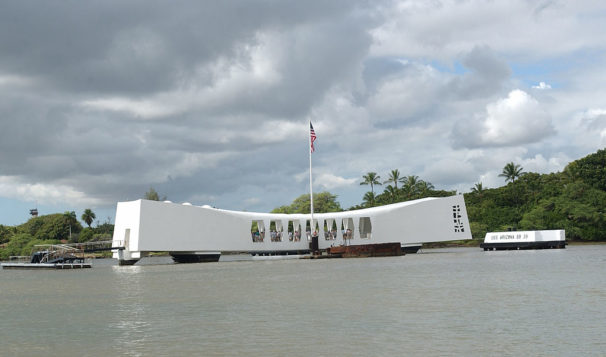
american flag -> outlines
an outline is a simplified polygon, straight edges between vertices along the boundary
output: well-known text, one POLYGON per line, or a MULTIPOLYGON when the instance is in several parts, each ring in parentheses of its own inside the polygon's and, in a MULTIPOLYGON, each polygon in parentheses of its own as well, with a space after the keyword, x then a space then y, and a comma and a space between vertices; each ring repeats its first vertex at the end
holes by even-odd
POLYGON ((310 141, 311 145, 310 149, 312 153, 315 151, 314 146, 314 142, 316 139, 317 138, 313 127, 311 121, 310 122, 310 141))

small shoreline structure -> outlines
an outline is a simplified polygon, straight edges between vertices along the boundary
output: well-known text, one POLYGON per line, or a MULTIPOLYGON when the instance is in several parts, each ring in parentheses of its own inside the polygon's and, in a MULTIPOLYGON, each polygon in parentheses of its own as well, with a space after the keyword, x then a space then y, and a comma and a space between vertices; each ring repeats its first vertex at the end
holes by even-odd
POLYGON ((536 231, 519 231, 497 232, 490 232, 486 234, 484 242, 479 245, 484 251, 495 250, 517 250, 540 249, 564 249, 566 245, 565 234, 565 230, 538 230, 536 231))
POLYGON ((31 270, 48 269, 79 269, 92 268, 91 259, 95 257, 92 253, 106 251, 118 251, 124 249, 123 247, 112 247, 112 241, 94 241, 93 242, 62 244, 51 244, 33 245, 31 256, 11 256, 9 262, 1 263, 2 269, 27 269, 31 270))
POLYGON ((11 257, 11 261, 6 263, 1 263, 2 269, 28 269, 32 270, 43 269, 77 269, 92 268, 91 263, 84 256, 84 250, 70 245, 62 244, 45 244, 43 245, 34 245, 31 257, 23 256, 11 257))

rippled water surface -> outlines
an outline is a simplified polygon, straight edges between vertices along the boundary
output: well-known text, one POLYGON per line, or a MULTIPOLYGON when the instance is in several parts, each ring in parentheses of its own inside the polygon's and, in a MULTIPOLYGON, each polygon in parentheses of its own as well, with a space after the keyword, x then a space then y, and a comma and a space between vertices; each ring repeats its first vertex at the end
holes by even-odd
POLYGON ((584 356, 606 355, 606 245, 570 246, 563 250, 485 252, 478 248, 433 249, 401 257, 355 259, 309 260, 227 261, 202 264, 171 264, 168 258, 147 258, 130 267, 118 267, 113 260, 94 260, 92 269, 72 271, 0 271, 0 355, 15 356, 51 355, 108 356, 172 356, 193 355, 216 356, 367 356, 419 355, 584 356))

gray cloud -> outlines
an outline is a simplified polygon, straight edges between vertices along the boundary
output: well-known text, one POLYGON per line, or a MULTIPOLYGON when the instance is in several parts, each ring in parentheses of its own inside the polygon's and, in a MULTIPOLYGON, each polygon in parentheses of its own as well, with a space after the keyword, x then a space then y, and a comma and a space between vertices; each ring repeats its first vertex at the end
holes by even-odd
MULTIPOLYGON (((239 49, 243 45, 254 44, 256 34, 267 31, 290 32, 281 30, 287 27, 303 27, 334 23, 333 27, 324 25, 326 31, 320 38, 317 31, 311 32, 312 38, 297 38, 302 44, 308 39, 312 44, 319 39, 333 39, 346 31, 349 36, 355 36, 356 30, 344 24, 343 18, 354 26, 355 18, 346 19, 355 3, 340 1, 299 4, 270 1, 246 1, 225 3, 178 1, 169 6, 160 2, 136 1, 127 3, 111 1, 78 5, 40 2, 27 4, 12 2, 5 4, 0 19, 0 48, 4 49, 0 61, 2 67, 12 72, 36 76, 54 88, 60 87, 70 91, 113 94, 119 93, 140 94, 166 90, 188 81, 199 65, 214 61, 219 57, 237 58, 239 49)), ((336 51, 348 44, 341 40, 342 45, 317 48, 314 53, 303 51, 296 53, 302 60, 323 53, 318 51, 328 49, 336 51)), ((209 84, 218 79, 209 76, 204 78, 209 84)))
POLYGON ((506 62, 498 57, 490 47, 486 46, 475 46, 462 60, 462 64, 471 71, 460 77, 455 77, 446 88, 446 92, 460 99, 471 99, 489 97, 501 91, 505 81, 509 79, 511 72, 506 62))
POLYGON ((598 33, 605 21, 578 22, 559 7, 546 7, 532 16, 534 8, 522 1, 505 4, 419 3, 330 1, 256 1, 222 2, 127 2, 109 1, 81 4, 8 2, 0 13, 0 197, 61 203, 73 199, 81 205, 93 204, 111 209, 116 201, 139 198, 152 186, 176 202, 208 203, 222 207, 265 211, 289 201, 308 190, 304 177, 307 169, 307 120, 312 119, 318 135, 314 164, 318 187, 332 187, 347 207, 360 202, 363 191, 356 179, 369 170, 383 173, 395 168, 448 187, 470 187, 482 176, 489 177, 503 166, 489 158, 514 156, 540 167, 554 168, 567 151, 587 152, 604 141, 599 134, 581 149, 571 149, 571 132, 578 139, 592 128, 574 132, 567 125, 569 115, 592 118, 587 122, 593 128, 603 129, 601 117, 584 115, 590 109, 603 110, 603 60, 596 58, 590 72, 581 67, 574 75, 543 66, 566 50, 525 41, 518 34, 534 30, 528 37, 542 40, 543 33, 559 32, 566 49, 590 48, 598 52, 606 47, 598 35, 578 43, 550 23, 579 34, 598 33), (515 63, 531 63, 553 75, 517 73, 515 63), (542 80, 553 85, 548 94, 529 87, 542 80), (583 78, 583 83, 563 89, 574 78, 583 78), (543 26, 540 31, 526 16, 543 26), (503 37, 508 30, 515 36, 503 37))

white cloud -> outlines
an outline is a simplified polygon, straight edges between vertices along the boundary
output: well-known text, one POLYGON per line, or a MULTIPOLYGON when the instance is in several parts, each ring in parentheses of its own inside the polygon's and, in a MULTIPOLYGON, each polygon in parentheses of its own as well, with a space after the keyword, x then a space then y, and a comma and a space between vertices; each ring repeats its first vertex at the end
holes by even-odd
POLYGON ((555 56, 601 45, 603 41, 595 36, 596 30, 603 29, 602 16, 579 15, 601 12, 603 5, 592 1, 564 2, 530 2, 522 0, 491 2, 476 0, 462 2, 449 0, 436 1, 395 1, 395 5, 383 7, 381 13, 386 19, 372 32, 374 40, 371 54, 381 56, 406 53, 415 58, 435 58, 439 60, 452 58, 463 52, 467 52, 479 44, 491 44, 499 53, 507 52, 523 58, 537 58, 555 56))
POLYGON ((559 153, 554 156, 550 158, 546 158, 541 154, 537 154, 533 157, 522 160, 520 164, 523 168, 525 172, 548 173, 561 171, 572 159, 561 153, 559 153))
POLYGON ((140 118, 148 119, 166 116, 177 113, 178 109, 172 107, 159 99, 147 99, 139 100, 135 99, 114 97, 115 98, 96 99, 86 100, 81 103, 82 106, 98 110, 105 111, 125 112, 140 118))
POLYGON ((490 188, 494 188, 502 186, 504 182, 503 178, 498 176, 501 172, 502 171, 493 170, 495 171, 489 171, 485 173, 481 174, 479 180, 475 183, 482 183, 483 187, 490 188))
POLYGON ((498 145, 504 145, 516 143, 522 143, 535 142, 541 139, 545 136, 553 133, 550 116, 542 109, 537 101, 526 93, 520 90, 515 90, 509 93, 508 97, 497 102, 487 106, 487 116, 485 122, 485 143, 495 142, 498 145))
POLYGON ((44 183, 33 183, 23 182, 20 178, 5 176, 0 176, 0 197, 6 197, 15 198, 26 201, 36 201, 43 204, 48 203, 53 204, 59 202, 70 205, 95 205, 102 202, 97 199, 88 196, 83 192, 77 190, 72 187, 60 184, 44 183))
POLYGON ((585 111, 579 114, 579 118, 583 121, 585 125, 591 128, 600 127, 606 125, 606 109, 597 108, 593 108, 585 111))
POLYGON ((354 184, 359 180, 356 178, 346 178, 338 176, 331 174, 324 173, 317 175, 314 179, 314 185, 321 187, 324 189, 329 190, 342 187, 349 186, 354 184))
POLYGON ((453 139, 458 146, 471 147, 483 146, 488 147, 511 146, 525 144, 538 143, 555 132, 550 116, 541 106, 538 101, 523 91, 518 89, 510 92, 507 97, 487 105, 484 117, 477 116, 471 123, 462 121, 458 122, 453 135, 453 139))
POLYGON ((538 85, 536 85, 532 86, 533 89, 537 89, 542 90, 550 89, 552 88, 551 85, 547 84, 546 83, 541 81, 538 85))
POLYGON ((606 146, 606 109, 594 108, 579 113, 575 116, 574 121, 577 125, 574 129, 580 131, 579 135, 584 143, 591 145, 598 145, 602 147, 606 146))
POLYGON ((10 88, 21 87, 25 87, 30 85, 34 83, 33 79, 18 75, 10 74, 2 74, 0 71, 0 88, 5 87, 10 88))

